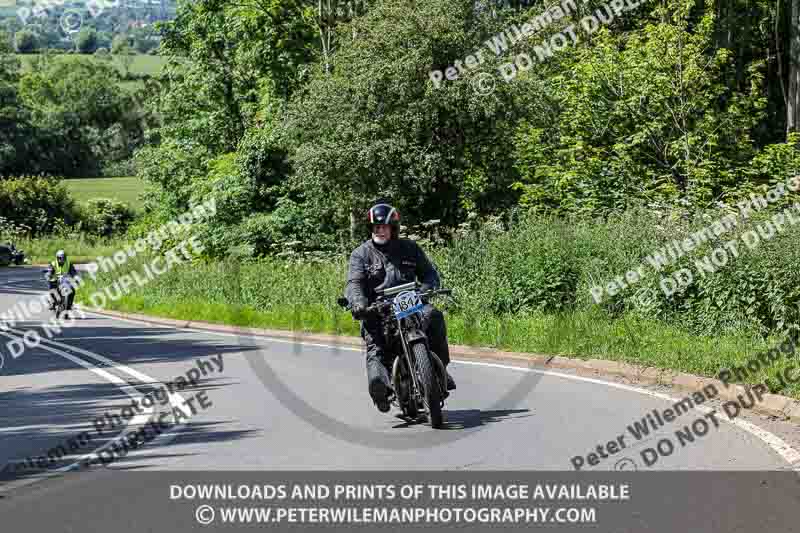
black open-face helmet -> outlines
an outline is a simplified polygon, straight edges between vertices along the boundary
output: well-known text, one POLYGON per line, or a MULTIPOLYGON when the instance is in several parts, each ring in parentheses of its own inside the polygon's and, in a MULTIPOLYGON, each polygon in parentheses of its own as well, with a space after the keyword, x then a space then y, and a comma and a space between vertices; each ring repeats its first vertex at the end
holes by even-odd
POLYGON ((399 211, 391 205, 384 203, 380 203, 371 207, 368 213, 368 222, 371 232, 375 225, 384 224, 390 224, 393 238, 397 238, 400 228, 400 221, 401 219, 399 211))

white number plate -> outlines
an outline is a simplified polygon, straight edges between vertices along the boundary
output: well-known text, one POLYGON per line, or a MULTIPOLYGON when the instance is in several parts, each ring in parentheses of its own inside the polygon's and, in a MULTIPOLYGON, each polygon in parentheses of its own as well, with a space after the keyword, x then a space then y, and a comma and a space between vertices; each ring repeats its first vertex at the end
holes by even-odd
POLYGON ((424 305, 418 293, 414 291, 407 291, 399 294, 393 301, 393 306, 395 314, 397 318, 403 318, 421 311, 424 305))

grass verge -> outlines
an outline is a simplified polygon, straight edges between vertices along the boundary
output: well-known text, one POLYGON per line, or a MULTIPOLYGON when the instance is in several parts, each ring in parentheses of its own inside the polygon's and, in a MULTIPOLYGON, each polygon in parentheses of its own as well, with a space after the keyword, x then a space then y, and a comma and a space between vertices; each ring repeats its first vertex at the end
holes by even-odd
MULTIPOLYGON (((598 310, 499 316, 479 315, 469 316, 456 312, 448 312, 444 304, 450 343, 518 352, 564 356, 582 359, 595 358, 715 377, 722 369, 745 365, 759 353, 778 344, 784 339, 776 335, 766 338, 744 333, 702 336, 662 322, 635 315, 612 318, 598 310)), ((358 323, 334 304, 341 286, 340 279, 328 288, 319 280, 309 288, 307 276, 292 270, 306 267, 278 265, 274 262, 237 267, 238 286, 234 287, 229 267, 217 264, 178 268, 116 300, 107 299, 107 309, 182 320, 194 320, 229 325, 358 336, 358 323), (274 301, 259 300, 258 287, 268 287, 274 301)), ((116 276, 104 275, 89 284, 77 299, 88 304, 91 292, 110 287, 122 272, 116 276)), ((780 359, 777 364, 749 376, 745 383, 753 384, 776 376, 789 362, 780 359)), ((794 384, 780 393, 800 399, 800 386, 794 384)))
POLYGON ((41 264, 48 263, 54 260, 55 254, 58 250, 65 250, 73 263, 81 263, 91 261, 102 255, 108 256, 119 250, 121 241, 110 239, 91 239, 84 237, 43 237, 34 239, 23 239, 15 240, 15 245, 25 252, 27 258, 31 264, 41 264))

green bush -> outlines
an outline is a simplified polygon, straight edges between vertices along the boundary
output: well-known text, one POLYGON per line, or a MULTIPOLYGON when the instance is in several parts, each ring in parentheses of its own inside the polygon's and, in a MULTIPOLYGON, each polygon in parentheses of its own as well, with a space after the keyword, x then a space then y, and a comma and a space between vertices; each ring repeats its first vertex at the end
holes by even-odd
POLYGON ((77 220, 76 204, 70 197, 65 186, 56 178, 33 176, 23 176, 14 178, 0 179, 0 211, 7 221, 30 228, 31 235, 50 234, 58 222, 70 224, 77 220))
POLYGON ((88 201, 82 210, 82 227, 88 232, 95 235, 106 237, 116 234, 125 232, 133 221, 135 216, 132 210, 125 204, 116 200, 104 198, 93 198, 88 201))
MULTIPOLYGON (((800 225, 785 225, 782 232, 750 250, 739 237, 767 220, 776 211, 760 213, 729 232, 713 238, 657 273, 645 259, 673 240, 680 240, 719 219, 725 211, 712 211, 689 218, 678 212, 639 210, 606 220, 528 216, 505 229, 496 219, 484 223, 475 230, 457 233, 446 246, 422 245, 439 270, 445 285, 455 290, 456 301, 441 300, 438 304, 468 321, 485 323, 545 316, 597 316, 609 321, 652 320, 699 335, 728 334, 765 337, 799 328, 800 313, 800 225), (715 272, 701 275, 694 263, 727 242, 739 238, 739 255, 715 272), (640 267, 645 277, 612 296, 604 294, 601 304, 595 303, 590 291, 640 267), (661 290, 660 280, 681 268, 691 269, 695 280, 687 289, 668 296, 661 290)), ((337 316, 336 298, 343 294, 349 253, 318 255, 296 248, 296 242, 276 241, 282 257, 244 260, 253 250, 195 269, 168 274, 153 281, 144 294, 148 301, 167 306, 173 299, 248 306, 265 313, 293 312, 294 307, 317 309, 328 317, 337 316)), ((292 223, 292 217, 279 218, 276 214, 250 218, 229 228, 233 239, 257 247, 259 234, 269 241, 292 223)))

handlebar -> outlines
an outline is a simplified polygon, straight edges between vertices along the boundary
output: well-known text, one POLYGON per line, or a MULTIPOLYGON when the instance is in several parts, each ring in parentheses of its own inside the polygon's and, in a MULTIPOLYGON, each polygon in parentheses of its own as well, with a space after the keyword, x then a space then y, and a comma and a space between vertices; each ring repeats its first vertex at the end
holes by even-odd
MULTIPOLYGON (((49 275, 51 271, 46 269, 44 269, 40 272, 45 275, 43 275, 43 279, 44 279, 49 282, 50 281, 50 277, 49 275)), ((56 282, 59 282, 63 279, 67 277, 67 275, 66 274, 56 275, 56 282)))
MULTIPOLYGON (((379 295, 374 303, 368 306, 364 312, 372 314, 382 311, 384 308, 392 306, 392 302, 389 296, 379 295)), ((436 295, 449 295, 453 293, 452 289, 431 289, 427 291, 419 293, 420 297, 424 300, 436 295)), ((339 305, 349 311, 353 308, 346 298, 340 298, 336 301, 339 305)), ((393 292, 390 296, 394 296, 393 292)))

